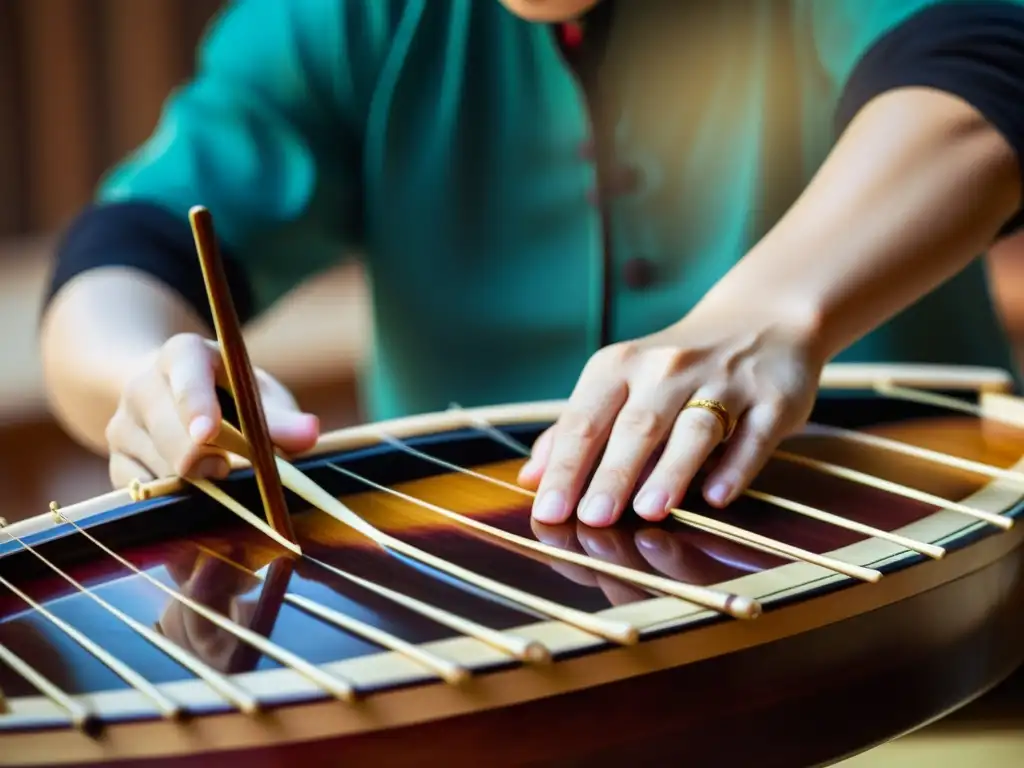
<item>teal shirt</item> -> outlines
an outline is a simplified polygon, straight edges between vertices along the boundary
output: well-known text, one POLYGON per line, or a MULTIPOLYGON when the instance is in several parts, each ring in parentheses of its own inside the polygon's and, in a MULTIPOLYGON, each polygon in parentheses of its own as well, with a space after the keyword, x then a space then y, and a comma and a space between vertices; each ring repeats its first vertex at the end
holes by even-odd
MULTIPOLYGON (((494 0, 239 0, 229 3, 203 41, 197 77, 171 96, 152 139, 110 173, 99 191, 99 200, 154 202, 183 217, 195 203, 210 207, 221 235, 246 268, 261 310, 306 278, 358 252, 371 272, 375 341, 365 392, 373 419, 446 408, 453 400, 467 406, 566 397, 600 340, 603 256, 599 211, 588 199, 596 167, 578 152, 592 131, 588 105, 549 28, 517 19, 494 0)), ((757 241, 771 222, 757 220, 766 195, 764 126, 774 106, 768 94, 774 0, 746 3, 751 15, 737 33, 715 28, 731 21, 710 2, 699 16, 703 28, 671 44, 692 47, 694 68, 666 73, 650 28, 621 78, 621 117, 614 132, 617 156, 641 170, 639 187, 611 203, 613 270, 639 255, 655 264, 657 280, 639 290, 614 280, 612 340, 635 338, 677 321, 757 241)), ((790 0, 790 28, 784 29, 796 55, 800 151, 790 158, 800 179, 808 181, 834 142, 834 107, 857 59, 882 35, 930 0, 790 0)), ((981 258, 965 272, 843 353, 838 360, 918 362, 1010 366, 1007 344, 990 302, 981 258)), ((642 26, 644 0, 628 0, 615 32, 628 42, 631 24, 642 26)))

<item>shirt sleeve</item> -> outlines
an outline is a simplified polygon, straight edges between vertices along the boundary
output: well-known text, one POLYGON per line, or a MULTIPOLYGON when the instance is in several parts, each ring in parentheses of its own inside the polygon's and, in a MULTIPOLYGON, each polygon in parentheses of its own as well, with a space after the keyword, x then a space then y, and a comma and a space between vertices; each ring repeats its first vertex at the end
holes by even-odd
POLYGON ((172 285, 194 304, 201 278, 188 229, 187 211, 197 203, 210 208, 238 293, 247 296, 250 314, 256 314, 310 275, 334 263, 361 238, 360 148, 361 124, 374 87, 374 70, 392 2, 325 2, 321 0, 231 0, 213 22, 200 46, 195 77, 169 97, 154 133, 145 144, 106 175, 94 202, 64 234, 50 295, 85 269, 119 263, 137 267, 172 285))
MULTIPOLYGON (((953 94, 973 106, 1007 141, 1016 152, 1024 179, 1024 2, 1018 0, 823 0, 812 3, 812 26, 818 58, 839 95, 835 117, 837 133, 841 133, 861 109, 877 95, 902 87, 927 87, 953 94)), ((1024 213, 1018 212, 1004 229, 1004 233, 1018 228, 1024 221, 1024 213)))

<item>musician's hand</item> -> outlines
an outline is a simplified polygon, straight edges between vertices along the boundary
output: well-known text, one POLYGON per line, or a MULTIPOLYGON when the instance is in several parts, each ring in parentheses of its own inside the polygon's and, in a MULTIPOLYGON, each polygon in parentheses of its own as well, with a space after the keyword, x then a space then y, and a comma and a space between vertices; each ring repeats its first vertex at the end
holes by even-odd
MULTIPOLYGON (((123 487, 135 479, 145 480, 172 475, 195 477, 222 477, 228 473, 227 459, 205 445, 216 435, 221 423, 221 411, 216 392, 216 384, 227 384, 217 343, 193 334, 182 334, 169 339, 144 365, 124 389, 119 405, 105 432, 110 454, 110 476, 115 487, 123 487)), ((256 370, 271 439, 286 452, 297 452, 313 447, 318 436, 319 425, 317 417, 300 412, 291 394, 278 382, 263 371, 256 370)))
POLYGON ((711 410, 685 407, 694 398, 719 401, 739 424, 704 486, 705 499, 714 506, 728 505, 762 467, 783 437, 804 425, 812 406, 823 363, 813 358, 802 334, 765 323, 758 328, 742 310, 729 315, 695 312, 672 327, 648 337, 603 348, 589 360, 560 419, 538 441, 518 480, 526 487, 538 489, 533 514, 538 521, 555 524, 567 520, 577 508, 580 521, 595 527, 616 523, 639 484, 633 507, 640 516, 653 522, 664 519, 671 508, 678 505, 695 476, 726 436, 721 423, 711 410))

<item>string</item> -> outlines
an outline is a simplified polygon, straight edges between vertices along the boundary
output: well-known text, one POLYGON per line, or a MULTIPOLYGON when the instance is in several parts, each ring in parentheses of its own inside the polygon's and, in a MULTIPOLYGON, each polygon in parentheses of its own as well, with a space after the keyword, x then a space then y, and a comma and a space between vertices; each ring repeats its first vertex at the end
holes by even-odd
POLYGON ((254 647, 261 652, 293 670, 328 693, 344 701, 352 701, 355 697, 355 690, 350 683, 312 664, 295 654, 279 646, 260 635, 164 584, 140 569, 105 545, 80 526, 58 511, 54 514, 113 558, 145 579, 169 596, 217 626, 254 647))
POLYGON ((362 578, 306 554, 304 559, 337 576, 419 613, 466 636, 473 637, 504 653, 516 658, 534 663, 549 663, 552 657, 549 649, 539 642, 507 633, 499 632, 493 629, 362 578))
MULTIPOLYGON (((314 507, 352 528, 382 548, 404 555, 477 588, 589 633, 623 645, 635 644, 640 637, 637 628, 628 622, 593 615, 526 592, 481 575, 431 554, 375 528, 296 468, 279 457, 275 457, 282 480, 287 487, 314 507)), ((229 423, 223 422, 214 446, 247 458, 248 447, 244 437, 229 423)))
POLYGON ((897 495, 940 508, 958 512, 1007 530, 1013 526, 1013 519, 977 509, 962 503, 953 501, 859 471, 786 451, 775 451, 773 457, 833 476, 897 495))
MULTIPOLYGON (((675 507, 669 513, 676 519, 695 528, 757 548, 767 549, 772 553, 817 565, 851 577, 870 582, 877 582, 882 576, 880 571, 844 562, 836 558, 817 554, 718 520, 675 507)), ((916 541, 822 512, 818 515, 835 525, 847 527, 894 541, 917 551, 940 557, 944 552, 942 548, 916 541)), ((406 451, 446 468, 490 482, 524 495, 534 497, 534 493, 519 486, 488 475, 463 468, 416 449, 398 440, 385 436, 388 441, 406 451)), ((531 453, 526 446, 484 421, 474 417, 473 424, 491 437, 502 436, 501 443, 526 456, 531 453)))
POLYGON ((206 479, 185 479, 189 482, 229 510, 286 549, 294 554, 301 556, 302 551, 298 544, 290 540, 272 527, 261 518, 242 505, 216 485, 206 479))
MULTIPOLYGON (((949 500, 855 470, 776 449, 772 457, 799 464, 813 470, 838 477, 924 503, 958 512, 992 524, 1005 530, 1012 527, 1013 520, 1005 516, 991 513, 949 500)), ((744 494, 780 506, 816 519, 890 541, 934 558, 941 557, 944 552, 942 548, 868 526, 795 502, 745 489, 744 494)), ((501 435, 501 442, 528 457, 532 452, 526 446, 476 416, 463 411, 473 425, 493 437, 501 435)), ((458 404, 453 404, 449 407, 459 409, 458 404)))
MULTIPOLYGON (((454 684, 464 683, 469 677, 468 670, 450 661, 410 643, 392 634, 297 594, 286 592, 283 596, 284 601, 325 622, 352 634, 362 637, 382 647, 400 654, 425 667, 449 683, 454 684)), ((200 550, 242 572, 263 581, 265 577, 257 571, 251 569, 203 545, 197 545, 200 550)))
POLYGON ((194 674, 241 711, 250 714, 255 713, 259 705, 254 697, 242 690, 223 675, 151 628, 139 622, 87 588, 21 539, 0 526, 0 530, 8 537, 34 556, 78 591, 89 598, 160 650, 194 674))
POLYGON ((889 531, 865 524, 788 499, 756 490, 751 488, 744 491, 743 495, 798 514, 838 527, 894 543, 902 547, 936 559, 941 559, 945 554, 945 549, 940 546, 923 542, 889 531))
POLYGON ((65 711, 74 727, 84 730, 90 730, 96 721, 95 714, 87 707, 74 699, 54 684, 4 645, 0 642, 0 661, 13 670, 61 709, 65 711))
POLYGON ((956 411, 979 417, 983 415, 979 407, 964 401, 956 397, 899 386, 885 382, 875 384, 874 389, 878 394, 896 399, 928 405, 956 411))
POLYGON ((519 536, 372 481, 329 462, 328 467, 370 487, 434 512, 452 521, 545 555, 613 576, 627 582, 670 595, 689 602, 743 619, 754 618, 759 614, 759 608, 752 600, 748 603, 739 602, 744 598, 728 593, 682 583, 558 548, 533 539, 519 536))
POLYGON ((131 687, 150 700, 164 718, 177 720, 183 713, 181 706, 171 700, 134 669, 101 647, 74 627, 55 615, 4 577, 0 576, 0 584, 9 590, 120 677, 131 687))
POLYGON ((985 476, 1024 483, 1024 473, 1016 470, 1003 468, 925 448, 877 435, 855 431, 833 426, 812 423, 807 425, 805 435, 822 435, 898 453, 920 459, 985 476))

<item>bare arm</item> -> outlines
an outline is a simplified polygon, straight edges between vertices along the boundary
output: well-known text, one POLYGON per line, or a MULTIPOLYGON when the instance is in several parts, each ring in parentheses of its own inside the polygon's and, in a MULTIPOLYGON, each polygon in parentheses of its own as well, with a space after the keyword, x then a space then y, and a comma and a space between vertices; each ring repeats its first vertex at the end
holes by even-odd
POLYGON ((772 232, 708 294, 698 313, 718 307, 757 306, 767 315, 803 326, 814 351, 825 360, 956 274, 993 243, 1001 227, 1021 205, 1020 178, 1017 159, 1011 146, 975 109, 955 96, 927 89, 896 90, 876 98, 856 117, 806 192, 772 232), (765 296, 764 285, 774 286, 770 298, 765 296))
POLYGON ((98 452, 107 453, 107 444, 104 432, 119 403, 125 384, 146 365, 169 338, 179 333, 211 334, 205 324, 177 293, 141 272, 124 267, 111 267, 88 271, 67 284, 54 298, 44 314, 41 329, 41 346, 45 387, 52 409, 67 430, 77 439, 98 452))
POLYGON ((633 501, 635 512, 648 520, 661 520, 679 503, 703 464, 739 420, 736 432, 705 484, 705 498, 714 505, 727 505, 749 484, 781 440, 807 422, 823 364, 842 349, 961 270, 989 246, 1020 205, 1020 174, 1016 153, 1002 135, 965 101, 936 90, 905 88, 877 97, 859 112, 808 189, 773 230, 679 322, 655 335, 601 349, 588 363, 559 422, 538 443, 519 480, 538 489, 534 517, 550 525, 565 522, 577 504, 580 520, 595 527, 617 521, 648 461, 664 441, 663 452, 633 501), (713 413, 685 406, 693 398, 720 402, 731 417, 720 422, 713 413), (583 486, 596 463, 588 488, 583 486))

